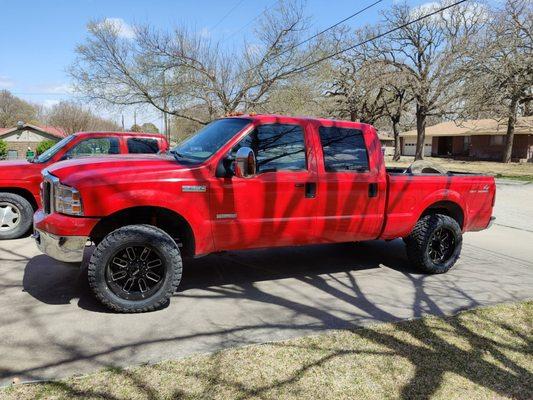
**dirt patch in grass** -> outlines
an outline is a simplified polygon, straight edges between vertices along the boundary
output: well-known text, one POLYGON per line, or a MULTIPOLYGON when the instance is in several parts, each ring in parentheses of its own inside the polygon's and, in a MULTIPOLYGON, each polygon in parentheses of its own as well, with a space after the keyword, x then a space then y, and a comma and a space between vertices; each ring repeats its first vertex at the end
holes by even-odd
MULTIPOLYGON (((508 163, 477 161, 463 161, 432 157, 427 157, 425 160, 436 163, 449 171, 468 172, 492 175, 499 178, 520 179, 520 180, 533 181, 533 163, 508 163)), ((408 167, 413 161, 413 157, 402 157, 400 161, 392 161, 392 158, 386 157, 386 167, 408 167)))
POLYGON ((7 399, 37 399, 41 398, 62 399, 86 398, 95 399, 241 399, 245 398, 268 399, 352 399, 359 398, 372 399, 395 398, 477 399, 500 398, 533 399, 533 301, 471 310, 452 317, 430 317, 417 320, 378 325, 353 331, 335 331, 323 334, 279 342, 225 350, 209 355, 200 355, 177 361, 171 361, 125 369, 111 367, 95 374, 43 384, 14 385, 0 392, 0 397, 7 399))

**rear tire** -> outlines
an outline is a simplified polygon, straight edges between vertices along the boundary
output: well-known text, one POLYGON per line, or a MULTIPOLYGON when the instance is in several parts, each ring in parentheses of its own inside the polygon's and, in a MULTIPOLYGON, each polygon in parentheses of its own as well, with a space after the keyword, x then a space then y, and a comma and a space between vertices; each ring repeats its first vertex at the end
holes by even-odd
POLYGON ((459 224, 452 218, 446 215, 438 214, 434 214, 425 216, 418 221, 410 235, 403 240, 406 244, 407 255, 411 263, 419 269, 427 273, 437 274, 446 272, 453 267, 459 258, 462 246, 462 233, 459 224))
POLYGON ((2 193, 0 195, 0 240, 15 239, 22 237, 28 232, 32 225, 32 219, 34 210, 31 204, 23 197, 19 195, 11 193, 2 193))
POLYGON ((107 235, 97 246, 91 257, 88 268, 88 275, 89 285, 98 300, 105 306, 114 311, 128 313, 138 313, 156 310, 167 304, 179 285, 182 273, 182 260, 178 246, 168 234, 160 229, 149 225, 132 225, 120 228, 107 235))

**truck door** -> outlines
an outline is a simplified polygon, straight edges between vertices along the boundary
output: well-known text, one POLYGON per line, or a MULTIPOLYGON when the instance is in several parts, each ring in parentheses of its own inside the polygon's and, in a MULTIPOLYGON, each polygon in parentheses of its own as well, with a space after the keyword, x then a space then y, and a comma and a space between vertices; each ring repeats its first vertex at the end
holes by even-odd
POLYGON ((318 157, 319 183, 317 192, 318 202, 316 234, 323 242, 339 242, 369 240, 377 238, 382 226, 384 214, 386 187, 386 178, 379 141, 375 132, 370 126, 361 125, 360 129, 354 127, 355 124, 335 123, 330 126, 316 125, 316 136, 319 141, 317 159, 318 157))
POLYGON ((309 243, 313 241, 313 230, 316 218, 316 158, 304 126, 297 123, 269 123, 257 126, 230 151, 230 159, 240 147, 250 147, 256 155, 257 163, 257 174, 250 178, 239 178, 234 176, 225 178, 213 178, 210 187, 214 241, 216 249, 221 250, 290 245, 309 243))

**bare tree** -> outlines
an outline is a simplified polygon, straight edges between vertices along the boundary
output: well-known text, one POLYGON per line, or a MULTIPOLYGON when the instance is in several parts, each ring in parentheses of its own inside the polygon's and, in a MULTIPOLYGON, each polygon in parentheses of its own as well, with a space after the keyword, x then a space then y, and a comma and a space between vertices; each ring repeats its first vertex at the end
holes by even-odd
POLYGON ((172 33, 158 31, 149 26, 136 26, 134 38, 121 38, 118 27, 106 21, 97 21, 89 24, 90 38, 77 48, 77 58, 70 71, 78 90, 90 99, 113 105, 129 105, 148 104, 165 113, 203 124, 217 116, 244 108, 253 109, 261 105, 276 86, 292 75, 295 67, 310 60, 314 53, 297 46, 306 27, 302 9, 298 2, 279 2, 277 8, 265 13, 255 32, 255 39, 244 44, 244 50, 229 50, 225 44, 213 41, 198 33, 178 26, 172 33), (207 110, 208 118, 203 118, 189 111, 199 106, 207 110))
POLYGON ((457 111, 450 108, 456 104, 460 86, 465 78, 460 70, 461 62, 465 54, 470 38, 482 29, 485 17, 484 8, 477 3, 464 3, 448 9, 443 12, 410 24, 408 23, 425 14, 447 5, 446 1, 439 3, 431 3, 425 7, 412 8, 405 4, 397 4, 384 14, 386 22, 381 29, 387 30, 397 27, 403 27, 388 36, 386 40, 373 42, 373 56, 400 72, 406 77, 409 88, 416 102, 416 117, 417 141, 415 159, 423 159, 426 121, 429 116, 452 114, 457 111))
POLYGON ((0 90, 0 128, 8 128, 16 126, 17 122, 22 121, 26 123, 39 123, 39 106, 27 102, 15 96, 7 90, 0 90))
POLYGON ((90 111, 79 105, 73 102, 63 101, 52 107, 46 117, 47 121, 49 124, 62 129, 65 133, 70 134, 82 131, 97 130, 106 131, 110 130, 115 131, 119 131, 119 126, 114 122, 99 117, 95 115, 90 111))
POLYGON ((467 62, 469 77, 464 93, 468 111, 472 114, 487 113, 507 120, 507 129, 505 150, 502 156, 502 162, 510 162, 512 155, 515 125, 519 114, 527 115, 530 111, 529 104, 533 99, 533 11, 530 0, 508 0, 503 8, 495 12, 486 29, 478 37, 470 52, 467 62))

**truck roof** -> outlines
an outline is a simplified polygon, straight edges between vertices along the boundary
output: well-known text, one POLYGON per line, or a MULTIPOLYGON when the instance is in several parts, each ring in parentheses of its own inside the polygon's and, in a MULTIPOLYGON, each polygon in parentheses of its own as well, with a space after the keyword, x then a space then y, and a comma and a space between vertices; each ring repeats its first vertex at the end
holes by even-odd
POLYGON ((122 136, 137 136, 154 138, 165 139, 164 135, 157 133, 134 132, 126 132, 106 131, 88 131, 84 132, 77 132, 72 135, 79 136, 86 136, 99 135, 122 136))
POLYGON ((320 123, 321 124, 329 125, 338 123, 347 126, 360 127, 367 126, 371 126, 369 124, 358 122, 344 120, 328 118, 322 118, 302 116, 292 116, 273 114, 259 114, 253 113, 245 114, 237 113, 233 115, 229 114, 226 118, 241 118, 269 122, 276 121, 280 122, 287 121, 298 121, 307 122, 311 121, 320 123))

